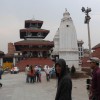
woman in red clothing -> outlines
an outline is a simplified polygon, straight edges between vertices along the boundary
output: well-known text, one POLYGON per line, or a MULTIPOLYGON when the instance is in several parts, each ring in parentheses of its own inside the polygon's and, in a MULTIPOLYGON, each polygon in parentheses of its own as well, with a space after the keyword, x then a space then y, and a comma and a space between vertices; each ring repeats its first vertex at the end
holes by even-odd
POLYGON ((34 80, 35 72, 34 68, 31 64, 29 73, 30 79, 30 83, 34 83, 34 80))

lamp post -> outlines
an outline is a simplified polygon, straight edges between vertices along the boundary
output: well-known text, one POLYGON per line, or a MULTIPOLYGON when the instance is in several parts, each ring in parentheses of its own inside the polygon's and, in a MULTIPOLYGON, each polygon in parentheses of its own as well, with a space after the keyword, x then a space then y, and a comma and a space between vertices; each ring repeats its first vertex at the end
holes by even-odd
POLYGON ((89 12, 91 12, 91 8, 86 7, 88 8, 86 10, 83 6, 81 10, 83 10, 81 11, 85 13, 85 18, 84 23, 87 24, 88 34, 88 40, 89 52, 89 58, 93 57, 91 55, 91 44, 90 33, 90 29, 89 24, 91 17, 89 16, 89 12))

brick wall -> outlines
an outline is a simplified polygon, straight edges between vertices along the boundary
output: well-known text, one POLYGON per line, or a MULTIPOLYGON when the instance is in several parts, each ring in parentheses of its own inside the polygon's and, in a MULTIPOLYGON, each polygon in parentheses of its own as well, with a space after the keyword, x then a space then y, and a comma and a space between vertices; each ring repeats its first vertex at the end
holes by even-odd
POLYGON ((8 43, 8 54, 14 54, 15 50, 15 45, 14 47, 13 43, 8 43))
MULTIPOLYGON (((90 63, 86 61, 90 60, 89 59, 89 57, 86 57, 82 58, 82 67, 89 67, 90 65, 90 63)), ((92 57, 98 57, 100 60, 100 47, 99 47, 95 49, 94 50, 92 54, 92 57)))

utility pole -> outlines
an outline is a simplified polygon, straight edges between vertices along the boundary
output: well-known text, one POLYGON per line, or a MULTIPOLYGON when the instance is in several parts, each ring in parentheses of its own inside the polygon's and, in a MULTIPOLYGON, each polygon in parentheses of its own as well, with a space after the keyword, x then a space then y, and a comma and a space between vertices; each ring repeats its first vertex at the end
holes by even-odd
POLYGON ((91 58, 92 57, 91 52, 91 43, 90 32, 90 28, 89 24, 91 17, 89 16, 89 12, 91 12, 91 8, 86 7, 88 8, 86 10, 83 6, 81 10, 83 10, 81 11, 85 13, 85 18, 84 23, 87 24, 88 34, 88 40, 89 52, 89 58, 91 58))

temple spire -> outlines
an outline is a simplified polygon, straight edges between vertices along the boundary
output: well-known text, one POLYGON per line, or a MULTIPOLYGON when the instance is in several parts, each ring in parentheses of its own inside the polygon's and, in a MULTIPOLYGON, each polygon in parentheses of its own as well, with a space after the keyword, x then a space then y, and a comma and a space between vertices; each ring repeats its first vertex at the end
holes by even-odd
POLYGON ((33 20, 35 20, 34 15, 32 19, 33 20))
POLYGON ((63 18, 68 17, 70 17, 70 14, 67 10, 67 8, 65 8, 65 12, 63 14, 63 18))
POLYGON ((70 16, 70 14, 67 10, 66 8, 65 11, 63 14, 63 19, 62 17, 61 22, 59 28, 59 29, 56 34, 54 38, 54 43, 55 45, 54 52, 57 52, 55 55, 58 53, 59 58, 61 58, 65 59, 66 62, 70 69, 72 66, 72 65, 76 66, 74 67, 78 69, 79 68, 78 63, 79 62, 78 55, 78 51, 77 40, 77 36, 75 28, 72 20, 70 16))
POLYGON ((67 8, 65 8, 65 11, 67 11, 67 8))

